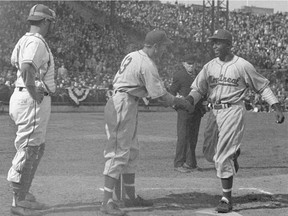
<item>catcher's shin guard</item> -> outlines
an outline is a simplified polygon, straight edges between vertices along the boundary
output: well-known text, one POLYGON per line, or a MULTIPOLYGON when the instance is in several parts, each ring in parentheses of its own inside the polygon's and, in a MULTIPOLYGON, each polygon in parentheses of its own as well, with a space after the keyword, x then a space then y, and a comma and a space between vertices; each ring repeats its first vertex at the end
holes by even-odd
POLYGON ((15 167, 11 167, 17 172, 19 176, 19 178, 18 176, 19 182, 17 182, 11 181, 12 185, 13 191, 15 195, 19 201, 24 200, 27 192, 27 189, 30 184, 31 179, 31 175, 33 164, 37 157, 38 150, 38 146, 28 146, 23 149, 19 150, 24 152, 24 153, 22 157, 18 162, 19 162, 15 167))
POLYGON ((135 187, 135 173, 126 173, 128 174, 123 174, 123 179, 125 191, 125 195, 127 195, 130 199, 134 200, 136 198, 135 187))
POLYGON ((37 169, 42 157, 43 157, 45 149, 45 143, 41 144, 38 148, 38 152, 36 158, 33 163, 31 172, 30 177, 30 181, 28 185, 27 184, 26 192, 28 193, 32 184, 32 182, 33 180, 37 169))

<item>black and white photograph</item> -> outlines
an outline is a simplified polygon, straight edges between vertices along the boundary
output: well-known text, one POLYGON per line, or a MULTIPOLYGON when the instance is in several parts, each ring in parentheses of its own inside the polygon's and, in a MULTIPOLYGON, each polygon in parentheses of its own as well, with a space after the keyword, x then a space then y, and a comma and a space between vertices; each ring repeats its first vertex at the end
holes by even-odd
POLYGON ((9 216, 194 216, 288 216, 288 0, 109 0, 103 1, 74 0, 42 1, 0 0, 0 143, 0 215, 9 216))

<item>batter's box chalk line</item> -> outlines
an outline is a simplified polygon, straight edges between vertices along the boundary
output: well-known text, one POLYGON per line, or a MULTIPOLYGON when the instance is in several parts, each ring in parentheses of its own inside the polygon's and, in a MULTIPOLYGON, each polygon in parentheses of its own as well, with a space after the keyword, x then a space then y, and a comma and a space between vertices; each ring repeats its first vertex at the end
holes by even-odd
POLYGON ((221 215, 225 216, 223 215, 228 216, 242 216, 241 214, 234 212, 233 211, 228 213, 219 213, 214 210, 216 209, 203 209, 195 212, 196 214, 196 216, 212 216, 210 215, 214 216, 212 215, 217 216, 223 216, 221 215))
POLYGON ((250 190, 259 192, 263 194, 272 195, 273 195, 273 193, 263 190, 259 188, 239 188, 239 190, 250 190))

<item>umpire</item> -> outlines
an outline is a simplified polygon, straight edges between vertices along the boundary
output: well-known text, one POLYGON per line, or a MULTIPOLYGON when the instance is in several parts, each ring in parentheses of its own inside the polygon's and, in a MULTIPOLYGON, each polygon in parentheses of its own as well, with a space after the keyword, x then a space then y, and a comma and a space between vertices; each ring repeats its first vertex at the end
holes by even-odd
MULTIPOLYGON (((189 113, 182 109, 174 108, 177 112, 177 140, 176 153, 174 161, 174 169, 179 172, 186 173, 193 171, 203 171, 197 164, 195 151, 198 139, 198 136, 201 119, 205 112, 202 108, 202 101, 198 101, 200 102, 195 106, 195 112, 189 113)), ((171 94, 178 97, 186 97, 192 89, 190 87, 197 74, 196 63, 192 57, 184 57, 183 61, 176 65, 176 69, 173 75, 173 80, 170 89, 171 94)))

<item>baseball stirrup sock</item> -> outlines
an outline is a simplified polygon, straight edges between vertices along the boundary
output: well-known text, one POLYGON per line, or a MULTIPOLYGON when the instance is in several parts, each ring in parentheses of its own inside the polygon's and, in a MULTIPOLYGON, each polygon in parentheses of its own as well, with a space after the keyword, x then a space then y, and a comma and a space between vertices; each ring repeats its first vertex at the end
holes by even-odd
POLYGON ((222 191, 225 193, 231 192, 232 190, 232 188, 228 189, 224 189, 223 187, 222 191))
POLYGON ((106 191, 112 193, 113 193, 113 189, 112 189, 105 187, 104 186, 104 191, 106 191))
POLYGON ((135 187, 135 184, 128 184, 124 183, 124 186, 127 187, 135 187))
POLYGON ((135 199, 136 197, 135 189, 135 185, 134 183, 130 184, 125 184, 124 182, 124 186, 126 191, 127 196, 131 199, 135 199))
POLYGON ((231 203, 230 202, 226 197, 222 197, 221 200, 227 203, 231 203))

